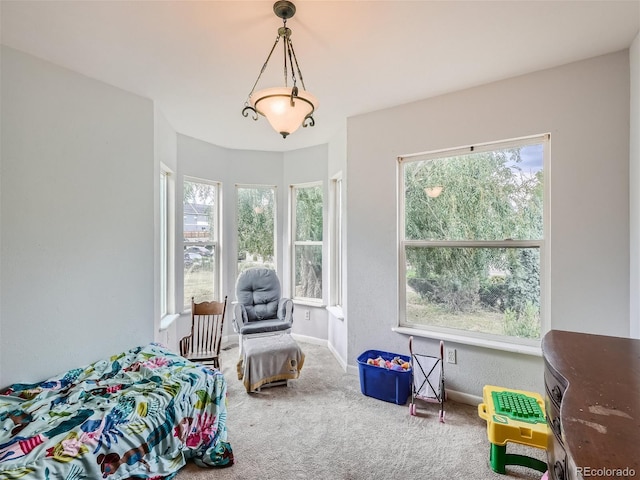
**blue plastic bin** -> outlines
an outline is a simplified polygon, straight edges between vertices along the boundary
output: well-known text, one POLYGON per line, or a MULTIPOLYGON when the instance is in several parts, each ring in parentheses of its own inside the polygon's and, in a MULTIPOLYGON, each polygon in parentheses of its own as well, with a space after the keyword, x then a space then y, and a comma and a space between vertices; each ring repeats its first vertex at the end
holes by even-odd
POLYGON ((403 406, 406 402, 411 392, 412 374, 411 370, 403 371, 398 371, 367 364, 367 360, 371 358, 375 359, 381 357, 385 360, 391 361, 394 357, 399 357, 405 361, 410 363, 410 357, 404 355, 376 350, 368 350, 361 354, 358 358, 361 391, 364 395, 403 406))

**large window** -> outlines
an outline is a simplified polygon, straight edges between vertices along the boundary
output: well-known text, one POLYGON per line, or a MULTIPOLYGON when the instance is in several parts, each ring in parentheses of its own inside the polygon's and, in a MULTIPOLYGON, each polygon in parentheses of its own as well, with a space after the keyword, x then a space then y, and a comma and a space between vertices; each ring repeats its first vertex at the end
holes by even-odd
POLYGON ((294 289, 293 294, 294 299, 316 303, 322 303, 322 259, 323 237, 323 192, 321 183, 314 184, 296 185, 291 187, 292 216, 291 220, 293 253, 292 272, 294 289))
POLYGON ((475 147, 403 157, 399 159, 400 202, 400 326, 479 337, 501 337, 505 340, 520 343, 535 343, 541 336, 541 316, 543 300, 544 202, 544 167, 548 149, 548 136, 530 138, 475 147))
POLYGON ((239 273, 247 268, 259 266, 275 269, 275 237, 276 217, 275 186, 243 186, 239 185, 236 187, 237 193, 237 233, 238 257, 237 272, 239 273))
POLYGON ((220 296, 219 291, 219 247, 220 229, 219 214, 220 210, 219 193, 219 184, 195 179, 185 179, 184 183, 183 220, 184 258, 184 306, 190 308, 192 296, 196 302, 218 300, 220 296))

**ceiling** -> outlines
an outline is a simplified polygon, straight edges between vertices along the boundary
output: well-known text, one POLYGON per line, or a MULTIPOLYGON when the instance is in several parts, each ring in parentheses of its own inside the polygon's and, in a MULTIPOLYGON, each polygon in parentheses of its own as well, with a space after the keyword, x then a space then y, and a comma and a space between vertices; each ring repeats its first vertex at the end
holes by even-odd
MULTIPOLYGON (((1 0, 1 39, 4 44, 153 100, 173 127, 179 132, 220 146, 238 149, 286 151, 328 142, 344 126, 348 117, 628 48, 640 29, 640 0, 620 1, 404 1, 326 1, 294 0, 298 13, 286 23, 292 30, 292 40, 307 89, 319 98, 315 127, 302 128, 285 139, 273 131, 263 116, 256 122, 241 115, 242 108, 283 22, 272 11, 273 1, 57 1, 1 0)), ((282 85, 282 54, 279 50, 272 58, 256 89, 282 85)))

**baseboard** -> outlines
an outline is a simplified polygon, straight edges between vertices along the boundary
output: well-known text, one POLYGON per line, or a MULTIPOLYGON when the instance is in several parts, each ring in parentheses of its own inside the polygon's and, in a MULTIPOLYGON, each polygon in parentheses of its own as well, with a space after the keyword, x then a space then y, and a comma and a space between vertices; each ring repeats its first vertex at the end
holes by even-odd
POLYGON ((446 398, 455 402, 469 405, 476 406, 483 401, 481 397, 453 390, 447 389, 445 384, 446 398))
POLYGON ((340 365, 344 372, 347 370, 347 365, 345 361, 340 356, 333 346, 327 341, 329 340, 324 340, 313 337, 306 336, 292 333, 291 335, 294 339, 303 343, 307 343, 325 347, 331 352, 335 359, 340 365))
POLYGON ((329 350, 340 365, 343 371, 347 372, 347 363, 340 357, 339 353, 335 349, 332 344, 328 343, 327 342, 327 346, 329 350))

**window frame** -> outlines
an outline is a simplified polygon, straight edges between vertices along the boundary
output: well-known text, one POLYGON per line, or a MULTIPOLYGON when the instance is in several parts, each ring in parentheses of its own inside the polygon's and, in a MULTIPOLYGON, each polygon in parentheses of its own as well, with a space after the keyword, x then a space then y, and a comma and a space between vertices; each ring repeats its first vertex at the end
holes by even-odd
POLYGON ((341 172, 332 177, 331 181, 330 214, 330 224, 332 228, 330 234, 330 275, 331 281, 330 304, 341 312, 344 300, 344 286, 343 271, 344 265, 343 248, 344 244, 343 229, 343 178, 341 172))
POLYGON ((159 235, 160 241, 160 263, 159 267, 160 277, 160 318, 163 319, 171 315, 175 314, 175 262, 175 176, 174 172, 161 162, 160 169, 159 201, 160 229, 159 235))
POLYGON ((189 242, 185 242, 184 229, 184 189, 182 199, 182 239, 181 257, 183 288, 183 307, 184 311, 190 311, 191 307, 191 303, 186 301, 184 289, 185 282, 184 273, 184 251, 186 246, 199 246, 204 247, 209 246, 213 246, 213 259, 215 267, 212 274, 213 278, 213 301, 220 301, 222 297, 222 270, 221 260, 223 257, 221 250, 221 246, 223 235, 221 230, 222 226, 222 182, 184 175, 182 180, 183 186, 183 190, 185 182, 209 185, 214 187, 213 226, 213 239, 206 242, 199 241, 189 242))
POLYGON ((400 333, 452 341, 460 343, 487 347, 527 354, 541 355, 540 345, 542 337, 549 329, 550 310, 549 306, 550 290, 548 241, 549 218, 550 134, 546 133, 506 140, 399 156, 398 161, 398 291, 398 316, 397 325, 393 330, 400 333), (511 240, 507 239, 498 241, 474 240, 457 240, 453 241, 431 240, 406 240, 404 165, 417 161, 426 161, 471 153, 479 153, 528 145, 543 144, 543 234, 540 240, 511 240), (406 247, 429 247, 504 248, 538 248, 540 252, 540 339, 530 339, 436 326, 411 324, 406 322, 407 285, 406 278, 406 247))
POLYGON ((293 184, 289 185, 289 205, 290 211, 289 220, 290 234, 289 238, 290 242, 290 297, 295 303, 304 304, 312 306, 323 306, 325 288, 323 280, 322 282, 321 293, 320 298, 302 297, 296 296, 296 247, 301 246, 319 246, 321 250, 322 260, 321 264, 323 268, 322 276, 324 277, 324 194, 325 196, 323 181, 310 182, 293 184), (311 188, 319 187, 321 189, 323 206, 322 211, 323 237, 323 241, 300 240, 296 240, 297 223, 296 222, 296 192, 298 189, 311 188))

